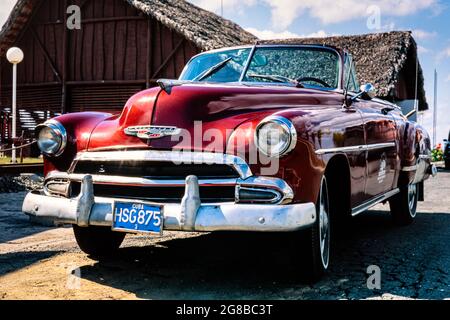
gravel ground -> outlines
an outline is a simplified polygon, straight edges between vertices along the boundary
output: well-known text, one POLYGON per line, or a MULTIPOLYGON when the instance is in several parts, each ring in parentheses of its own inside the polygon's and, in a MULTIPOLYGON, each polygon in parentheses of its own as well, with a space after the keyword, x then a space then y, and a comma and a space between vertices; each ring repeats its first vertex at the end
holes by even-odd
POLYGON ((15 193, 23 191, 30 190, 37 188, 41 188, 43 184, 43 178, 37 175, 31 174, 24 174, 20 176, 0 176, 0 193, 15 193))
POLYGON ((306 285, 297 280, 295 272, 289 269, 286 249, 283 245, 283 237, 272 235, 230 233, 224 234, 201 234, 167 233, 163 237, 129 236, 117 256, 109 261, 96 262, 80 252, 76 245, 70 228, 48 228, 31 225, 27 217, 20 213, 24 193, 0 194, 0 299, 280 299, 450 299, 450 172, 441 171, 437 178, 429 180, 426 184, 426 202, 420 204, 417 220, 411 227, 398 228, 393 226, 386 206, 380 205, 370 212, 356 218, 352 223, 351 231, 337 239, 332 268, 327 276, 316 285, 306 285), (381 268, 381 290, 368 290, 366 269, 373 264, 381 268))

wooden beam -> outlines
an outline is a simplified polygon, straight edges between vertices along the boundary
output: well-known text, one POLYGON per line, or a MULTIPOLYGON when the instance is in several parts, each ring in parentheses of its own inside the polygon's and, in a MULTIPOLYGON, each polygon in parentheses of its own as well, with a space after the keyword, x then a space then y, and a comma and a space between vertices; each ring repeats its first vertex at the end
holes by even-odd
MULTIPOLYGON (((63 60, 63 64, 62 79, 61 102, 61 113, 63 114, 68 113, 69 109, 67 105, 67 86, 66 84, 68 72, 67 70, 68 60, 68 39, 69 35, 68 32, 68 28, 64 25, 63 26, 63 60)), ((67 20, 68 16, 67 14, 67 10, 64 10, 64 24, 67 20)), ((64 8, 67 8, 68 4, 68 0, 64 0, 64 8)))
POLYGON ((141 79, 142 80, 99 80, 79 81, 67 81, 66 84, 68 86, 78 86, 87 85, 85 86, 94 85, 143 85, 147 84, 145 79, 141 79))
POLYGON ((28 20, 27 24, 28 25, 24 27, 15 41, 14 44, 17 44, 22 40, 23 36, 27 34, 28 29, 33 29, 34 27, 32 24, 32 22, 39 11, 44 2, 44 0, 41 0, 41 1, 37 3, 35 7, 33 7, 31 15, 28 20))
POLYGON ((44 55, 45 58, 49 64, 54 74, 60 83, 62 83, 62 79, 54 63, 49 54, 42 43, 34 29, 35 28, 29 28, 30 31, 32 35, 36 41, 38 45, 38 46, 44 55))
POLYGON ((155 72, 152 76, 153 79, 157 78, 160 72, 164 69, 174 56, 180 48, 184 43, 185 39, 183 38, 182 38, 171 53, 170 53, 160 66, 155 72))
MULTIPOLYGON (((102 23, 111 22, 132 21, 144 21, 145 19, 141 17, 135 16, 125 16, 121 17, 112 17, 100 18, 82 19, 81 22, 82 25, 89 24, 102 23)), ((40 26, 55 25, 65 24, 67 20, 67 19, 64 21, 59 21, 47 22, 39 24, 36 25, 40 26)))
POLYGON ((148 18, 147 27, 147 51, 146 72, 146 88, 150 88, 150 78, 152 66, 152 22, 151 18, 148 18))
POLYGON ((85 8, 83 7, 91 0, 84 0, 81 2, 80 9, 81 9, 85 8))

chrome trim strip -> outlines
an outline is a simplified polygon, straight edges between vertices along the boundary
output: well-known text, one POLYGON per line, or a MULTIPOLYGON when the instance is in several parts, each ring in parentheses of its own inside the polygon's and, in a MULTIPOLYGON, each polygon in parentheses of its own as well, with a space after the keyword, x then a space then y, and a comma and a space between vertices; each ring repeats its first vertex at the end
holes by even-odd
POLYGON ((238 179, 238 186, 246 188, 262 188, 278 190, 282 194, 282 198, 276 204, 287 204, 292 202, 294 198, 294 193, 292 188, 283 180, 278 178, 268 177, 254 177, 256 176, 243 180, 238 179))
POLYGON ((401 171, 406 172, 408 172, 417 171, 418 167, 419 166, 415 165, 413 166, 406 166, 401 169, 401 171))
MULTIPOLYGON (((114 184, 124 186, 147 186, 164 187, 169 186, 174 187, 181 186, 185 186, 185 180, 159 180, 135 177, 115 176, 95 175, 91 175, 93 179, 94 184, 114 184)), ((46 177, 46 181, 66 179, 70 181, 81 182, 86 175, 84 174, 71 174, 56 172, 52 172, 46 177)), ((199 180, 199 184, 203 186, 213 185, 214 186, 219 186, 236 185, 238 179, 209 179, 207 180, 199 180)))
POLYGON ((394 147, 396 146, 396 142, 391 142, 387 143, 374 144, 366 145, 362 145, 343 147, 324 149, 320 149, 316 151, 316 155, 321 155, 339 153, 355 152, 370 151, 394 147))
POLYGON ((320 149, 316 151, 316 154, 319 155, 331 154, 343 152, 343 153, 352 152, 358 152, 367 151, 367 146, 363 145, 359 146, 343 147, 338 148, 320 149))
POLYGON ((273 189, 269 189, 250 187, 244 187, 240 185, 237 185, 235 193, 236 203, 244 203, 275 204, 279 204, 282 199, 283 199, 283 195, 278 191, 273 189), (261 192, 271 193, 273 195, 273 199, 271 200, 261 200, 251 199, 247 200, 247 201, 240 198, 240 192, 243 191, 243 190, 261 192))
POLYGON ((245 64, 242 72, 239 78, 239 80, 238 82, 242 83, 244 79, 244 78, 248 71, 254 55, 256 51, 257 47, 257 42, 251 49, 249 55, 249 56, 245 64))
POLYGON ((432 156, 430 155, 422 154, 418 156, 420 157, 418 158, 426 160, 431 160, 432 158, 432 156))
POLYGON ((232 155, 218 153, 200 152, 174 151, 139 150, 132 150, 130 151, 113 151, 87 152, 79 153, 76 157, 69 172, 73 172, 77 162, 80 161, 137 161, 147 161, 170 162, 177 164, 203 164, 207 165, 220 164, 232 166, 238 173, 242 179, 250 178, 253 174, 249 166, 242 158, 232 155))
POLYGON ((399 193, 400 193, 400 189, 397 188, 386 193, 376 197, 357 207, 352 210, 352 216, 354 217, 366 211, 380 203, 386 200, 399 193))
MULTIPOLYGON (((287 204, 292 202, 294 198, 294 193, 291 187, 282 179, 270 177, 259 177, 253 176, 246 179, 203 179, 198 181, 198 184, 203 187, 214 186, 232 186, 248 188, 261 188, 269 190, 277 190, 281 195, 276 204, 287 204)), ((141 186, 164 187, 182 187, 186 185, 186 180, 161 180, 133 177, 116 176, 94 175, 90 175, 94 184, 112 184, 120 186, 141 186)), ((54 180, 58 181, 65 180, 83 183, 83 179, 88 175, 82 174, 72 174, 57 172, 50 172, 45 179, 45 186, 49 182, 54 180)))
POLYGON ((369 151, 381 149, 390 148, 396 147, 396 143, 394 142, 390 142, 386 143, 374 144, 367 145, 367 150, 369 151))

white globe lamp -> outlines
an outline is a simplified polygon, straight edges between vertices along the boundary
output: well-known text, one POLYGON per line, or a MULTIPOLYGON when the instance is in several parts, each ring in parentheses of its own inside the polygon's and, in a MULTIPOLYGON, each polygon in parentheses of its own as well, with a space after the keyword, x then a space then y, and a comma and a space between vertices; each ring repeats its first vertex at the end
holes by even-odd
POLYGON ((17 163, 17 160, 14 140, 17 136, 17 65, 23 61, 24 57, 24 53, 19 47, 13 47, 8 50, 6 55, 7 59, 13 66, 13 73, 12 108, 12 137, 13 141, 12 162, 13 164, 17 163))

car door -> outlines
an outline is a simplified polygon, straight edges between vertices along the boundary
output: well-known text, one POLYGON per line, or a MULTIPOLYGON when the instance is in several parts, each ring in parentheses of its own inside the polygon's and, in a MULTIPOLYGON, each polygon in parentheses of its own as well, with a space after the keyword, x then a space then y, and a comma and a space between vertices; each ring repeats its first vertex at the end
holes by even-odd
POLYGON ((365 142, 367 147, 366 160, 366 175, 365 194, 367 199, 369 199, 389 191, 393 189, 396 174, 398 159, 396 122, 394 118, 391 114, 383 112, 384 105, 372 100, 361 100, 357 102, 357 107, 362 116, 364 124, 365 142))

